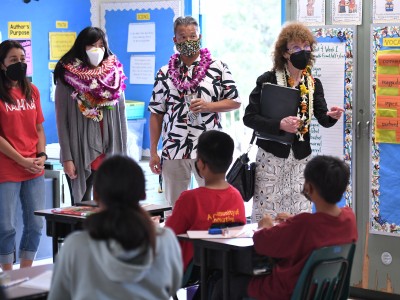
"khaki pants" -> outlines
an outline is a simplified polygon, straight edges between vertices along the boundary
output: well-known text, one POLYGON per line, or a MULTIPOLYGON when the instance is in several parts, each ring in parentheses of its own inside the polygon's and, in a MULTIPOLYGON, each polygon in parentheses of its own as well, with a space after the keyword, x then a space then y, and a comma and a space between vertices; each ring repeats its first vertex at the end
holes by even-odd
POLYGON ((195 163, 195 159, 179 159, 175 160, 164 160, 162 167, 163 185, 163 189, 167 202, 173 207, 176 201, 179 197, 182 192, 188 190, 190 186, 192 175, 193 174, 199 186, 204 186, 205 184, 204 180, 197 174, 194 163, 195 163))

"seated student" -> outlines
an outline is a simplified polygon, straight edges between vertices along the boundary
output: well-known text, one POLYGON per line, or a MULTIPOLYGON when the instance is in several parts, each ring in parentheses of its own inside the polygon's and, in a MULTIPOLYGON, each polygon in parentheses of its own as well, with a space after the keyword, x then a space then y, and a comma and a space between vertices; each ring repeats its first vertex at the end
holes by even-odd
MULTIPOLYGON (((348 185, 350 174, 349 168, 343 161, 331 156, 316 156, 306 164, 304 172, 305 180, 303 194, 315 204, 316 213, 302 213, 289 218, 274 226, 271 216, 265 215, 259 222, 259 230, 254 233, 253 239, 256 252, 262 255, 277 259, 276 265, 270 275, 257 276, 253 277, 247 276, 236 276, 230 279, 231 295, 235 295, 236 299, 241 299, 249 296, 256 299, 282 300, 290 299, 300 273, 306 261, 313 250, 326 246, 356 242, 357 238, 356 220, 352 209, 348 207, 340 208, 336 205, 340 200, 348 185)), ((222 299, 222 284, 219 280, 214 290, 212 299, 222 299)))
POLYGON ((99 204, 100 211, 87 217, 84 225, 85 231, 76 232, 67 237, 56 261, 48 300, 75 299, 168 299, 180 288, 182 277, 182 260, 179 245, 173 232, 167 228, 156 228, 147 213, 139 204, 139 200, 145 199, 145 179, 141 168, 133 159, 123 156, 114 156, 105 160, 99 168, 94 180, 94 198, 99 204))
MULTIPOLYGON (((197 159, 195 165, 199 174, 205 181, 205 186, 182 192, 175 205, 172 213, 166 221, 165 226, 170 227, 177 234, 185 233, 189 230, 206 230, 210 228, 212 224, 223 223, 238 223, 238 225, 246 223, 245 209, 243 200, 239 192, 226 181, 226 173, 232 161, 234 147, 234 143, 231 137, 222 131, 211 130, 201 134, 198 141, 197 152, 197 159)), ((192 243, 188 242, 180 242, 185 269, 193 257, 193 250, 192 243)))

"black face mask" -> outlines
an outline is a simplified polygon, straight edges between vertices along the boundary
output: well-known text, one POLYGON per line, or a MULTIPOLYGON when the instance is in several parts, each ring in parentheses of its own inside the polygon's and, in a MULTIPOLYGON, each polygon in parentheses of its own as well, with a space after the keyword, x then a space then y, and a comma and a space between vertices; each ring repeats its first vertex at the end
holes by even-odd
POLYGON ((8 66, 5 72, 6 76, 10 79, 14 81, 20 81, 24 79, 26 75, 27 65, 26 63, 18 62, 8 66))
POLYGON ((303 185, 303 191, 302 189, 301 193, 307 200, 311 202, 311 198, 309 194, 305 191, 305 187, 303 185))
POLYGON ((293 53, 290 56, 290 61, 294 67, 300 70, 302 70, 306 67, 309 62, 311 54, 311 51, 301 50, 301 51, 293 53))

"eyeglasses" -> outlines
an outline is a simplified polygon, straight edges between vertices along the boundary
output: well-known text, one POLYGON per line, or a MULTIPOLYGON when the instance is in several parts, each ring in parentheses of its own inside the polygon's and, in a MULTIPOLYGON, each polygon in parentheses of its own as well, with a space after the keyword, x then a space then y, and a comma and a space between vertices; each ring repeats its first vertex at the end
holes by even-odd
POLYGON ((295 46, 290 49, 287 49, 287 51, 291 53, 295 53, 299 52, 303 50, 307 51, 311 51, 311 47, 310 45, 306 45, 302 48, 298 46, 295 46))

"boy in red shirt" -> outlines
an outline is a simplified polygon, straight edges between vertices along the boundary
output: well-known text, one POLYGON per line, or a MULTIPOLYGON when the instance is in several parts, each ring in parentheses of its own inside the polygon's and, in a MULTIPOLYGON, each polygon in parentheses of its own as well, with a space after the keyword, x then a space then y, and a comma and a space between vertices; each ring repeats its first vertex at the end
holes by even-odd
MULTIPOLYGON (((353 243, 357 241, 357 233, 355 216, 351 208, 347 207, 341 208, 337 206, 348 184, 350 175, 349 167, 340 159, 330 156, 317 156, 308 162, 304 171, 305 180, 303 194, 315 204, 316 213, 302 213, 284 220, 274 227, 271 215, 265 215, 259 222, 259 230, 255 232, 253 238, 255 251, 259 254, 274 258, 277 262, 270 275, 248 277, 250 276, 237 276, 230 279, 231 293, 237 300, 249 296, 256 299, 281 300, 290 299, 300 273, 306 261, 313 250, 327 246, 342 244, 353 243)), ((221 282, 218 282, 214 290, 212 299, 222 299, 221 282)))
MULTIPOLYGON (((214 130, 210 130, 201 134, 198 141, 196 167, 198 174, 205 179, 205 186, 182 192, 175 205, 172 214, 168 218, 165 225, 169 227, 177 234, 185 233, 189 230, 206 230, 210 228, 212 224, 219 223, 234 223, 245 224, 246 220, 244 202, 239 192, 226 181, 226 173, 232 161, 234 147, 234 143, 231 137, 225 133, 214 130)), ((189 263, 193 257, 193 247, 191 242, 180 242, 185 270, 189 263)))

